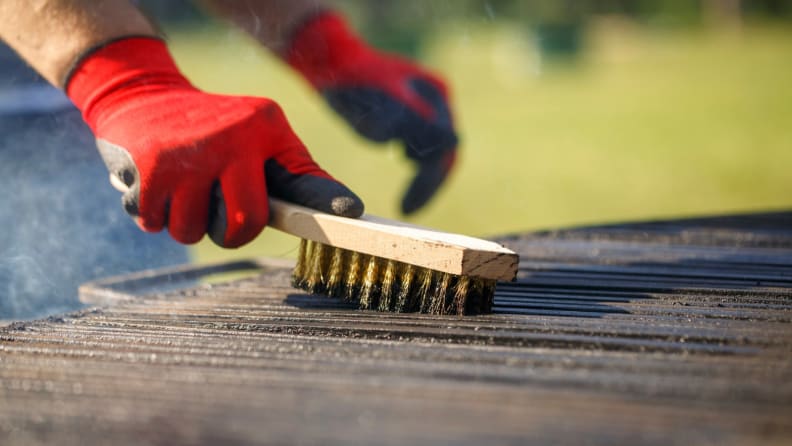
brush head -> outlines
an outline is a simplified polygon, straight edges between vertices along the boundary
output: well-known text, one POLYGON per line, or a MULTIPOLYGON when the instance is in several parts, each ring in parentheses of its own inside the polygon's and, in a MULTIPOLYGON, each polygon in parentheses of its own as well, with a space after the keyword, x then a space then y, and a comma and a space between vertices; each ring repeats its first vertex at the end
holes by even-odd
POLYGON ((451 314, 464 315, 490 313, 492 308, 496 280, 451 274, 380 257, 369 255, 302 239, 292 280, 293 286, 312 293, 342 298, 348 301, 358 301, 361 309, 389 312, 417 312, 435 314, 451 314))

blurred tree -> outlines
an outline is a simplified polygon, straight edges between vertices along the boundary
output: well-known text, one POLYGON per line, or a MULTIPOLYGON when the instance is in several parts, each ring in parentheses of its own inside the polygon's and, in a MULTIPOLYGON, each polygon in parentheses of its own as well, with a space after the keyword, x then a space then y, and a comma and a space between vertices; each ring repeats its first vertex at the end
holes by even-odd
POLYGON ((157 21, 169 23, 197 21, 205 18, 190 0, 138 0, 139 7, 150 17, 154 17, 157 21))
POLYGON ((702 0, 702 9, 703 15, 708 22, 716 25, 737 28, 741 27, 743 13, 742 4, 742 0, 702 0))
POLYGON ((371 44, 381 49, 398 52, 408 56, 416 56, 420 49, 421 43, 432 21, 430 2, 422 2, 391 0, 379 0, 375 3, 360 1, 348 2, 347 9, 356 9, 360 24, 357 26, 371 44))
POLYGON ((579 0, 536 0, 516 3, 516 15, 531 25, 534 31, 539 52, 544 61, 560 61, 569 62, 577 60, 580 55, 584 45, 585 29, 586 21, 591 12, 591 2, 579 0))
MULTIPOLYGON (((722 12, 788 19, 792 18, 792 0, 430 0, 327 0, 331 4, 341 8, 372 38, 381 40, 383 45, 411 52, 415 42, 402 42, 404 38, 395 35, 417 33, 417 40, 439 22, 450 20, 485 21, 515 21, 527 23, 579 21, 592 14, 624 14, 649 23, 670 24, 700 24, 702 17, 713 12, 722 12)), ((163 22, 181 22, 201 19, 202 15, 191 0, 138 0, 143 9, 152 16, 163 22)))
POLYGON ((743 0, 743 13, 761 15, 776 18, 792 19, 792 0, 743 0))

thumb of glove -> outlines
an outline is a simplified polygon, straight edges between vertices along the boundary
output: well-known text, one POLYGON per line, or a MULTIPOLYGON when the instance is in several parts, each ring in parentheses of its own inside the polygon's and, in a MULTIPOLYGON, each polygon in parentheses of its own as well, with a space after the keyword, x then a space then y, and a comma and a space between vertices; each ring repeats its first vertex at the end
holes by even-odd
MULTIPOLYGON (((265 173, 268 191, 271 196, 334 215, 353 218, 360 217, 364 211, 364 204, 358 196, 344 185, 335 180, 306 173, 302 174, 296 174, 291 172, 283 166, 275 159, 270 159, 265 164, 265 173)), ((208 234, 215 244, 222 247, 227 224, 226 211, 221 188, 216 186, 213 190, 210 212, 208 234)))

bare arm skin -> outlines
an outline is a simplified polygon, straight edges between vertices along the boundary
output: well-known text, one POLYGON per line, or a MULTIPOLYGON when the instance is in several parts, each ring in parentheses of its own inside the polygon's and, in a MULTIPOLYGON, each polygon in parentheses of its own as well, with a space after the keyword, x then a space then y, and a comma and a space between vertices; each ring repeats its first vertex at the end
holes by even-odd
POLYGON ((281 54, 285 50, 294 29, 298 26, 308 17, 326 8, 324 1, 320 0, 199 0, 198 3, 217 16, 229 20, 249 34, 263 45, 276 53, 281 54))
MULTIPOLYGON (((63 88, 65 77, 78 58, 90 48, 118 37, 133 35, 157 35, 156 30, 140 11, 127 0, 1 0, 0 5, 0 37, 53 85, 63 88)), ((309 16, 325 7, 323 0, 198 0, 209 11, 232 22, 248 33, 263 45, 279 54, 283 51, 294 28, 309 16)))
POLYGON ((156 36, 155 30, 143 15, 127 0, 0 0, 0 37, 29 63, 35 69, 53 85, 62 88, 65 77, 75 62, 89 49, 118 37, 131 35, 146 36, 156 36))

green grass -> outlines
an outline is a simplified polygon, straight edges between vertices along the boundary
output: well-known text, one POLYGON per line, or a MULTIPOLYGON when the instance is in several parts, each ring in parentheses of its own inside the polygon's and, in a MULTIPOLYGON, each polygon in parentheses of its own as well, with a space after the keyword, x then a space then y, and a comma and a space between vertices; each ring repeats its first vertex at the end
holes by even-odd
MULTIPOLYGON (((460 167, 445 189, 427 209, 409 221, 475 236, 590 223, 792 207, 792 29, 767 25, 748 25, 740 32, 716 29, 660 31, 612 21, 601 21, 591 26, 586 55, 577 67, 541 67, 530 41, 521 29, 510 25, 486 26, 451 24, 440 26, 424 53, 424 62, 447 76, 454 89, 454 101, 463 141, 460 167)), ((178 62, 196 84, 211 91, 269 96, 280 102, 295 128, 321 164, 363 196, 371 213, 398 218, 397 203, 411 170, 397 145, 376 146, 357 137, 287 68, 237 33, 212 28, 173 32, 172 43, 178 62)), ((194 251, 199 262, 258 255, 293 256, 297 241, 266 230, 255 242, 239 251, 223 251, 204 241, 194 251)))

